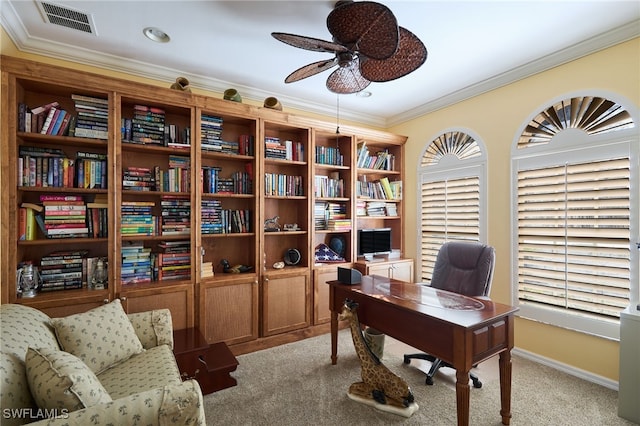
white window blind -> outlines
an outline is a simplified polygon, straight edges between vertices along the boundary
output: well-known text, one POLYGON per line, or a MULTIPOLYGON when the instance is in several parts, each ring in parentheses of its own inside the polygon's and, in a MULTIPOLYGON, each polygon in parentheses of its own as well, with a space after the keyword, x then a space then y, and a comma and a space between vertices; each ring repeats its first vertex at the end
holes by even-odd
POLYGON ((430 279, 438 250, 445 242, 454 240, 479 241, 480 215, 480 176, 469 176, 457 178, 428 181, 421 184, 421 251, 421 278, 424 282, 430 279))
POLYGON ((519 170, 517 174, 518 296, 521 305, 530 305, 600 320, 617 321, 621 311, 629 304, 630 294, 630 159, 627 157, 598 161, 568 163, 560 165, 519 170))

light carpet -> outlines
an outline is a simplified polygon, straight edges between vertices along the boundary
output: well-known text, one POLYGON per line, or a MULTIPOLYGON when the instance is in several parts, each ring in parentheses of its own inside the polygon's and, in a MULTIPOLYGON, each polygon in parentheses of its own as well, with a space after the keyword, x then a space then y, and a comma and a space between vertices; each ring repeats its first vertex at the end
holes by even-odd
MULTIPOLYGON (((424 373, 412 366, 403 364, 401 354, 385 352, 383 363, 409 383, 420 407, 410 418, 383 412, 349 399, 346 393, 352 382, 360 381, 360 367, 348 329, 339 332, 338 365, 330 365, 330 335, 328 334, 244 355, 238 357, 239 365, 234 375, 238 382, 237 386, 204 396, 207 425, 395 425, 457 425, 455 389, 437 379, 432 387, 424 384, 424 373)), ((511 425, 634 425, 617 416, 618 393, 614 391, 513 355, 511 425)), ((483 382, 483 388, 477 389, 471 388, 470 409, 470 425, 501 425, 499 380, 482 378, 482 363, 477 372, 483 382)))

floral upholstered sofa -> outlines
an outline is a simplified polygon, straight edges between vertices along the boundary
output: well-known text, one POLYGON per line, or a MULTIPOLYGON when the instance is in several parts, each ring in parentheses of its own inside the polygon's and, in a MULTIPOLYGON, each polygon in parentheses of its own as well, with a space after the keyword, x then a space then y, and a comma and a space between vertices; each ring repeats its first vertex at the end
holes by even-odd
POLYGON ((1 334, 0 395, 1 412, 0 423, 4 425, 18 425, 26 423, 60 425, 170 425, 205 425, 202 393, 196 380, 182 381, 172 350, 173 344, 172 325, 170 311, 164 309, 126 315, 118 299, 92 310, 64 318, 50 318, 41 311, 19 304, 0 304, 1 334))

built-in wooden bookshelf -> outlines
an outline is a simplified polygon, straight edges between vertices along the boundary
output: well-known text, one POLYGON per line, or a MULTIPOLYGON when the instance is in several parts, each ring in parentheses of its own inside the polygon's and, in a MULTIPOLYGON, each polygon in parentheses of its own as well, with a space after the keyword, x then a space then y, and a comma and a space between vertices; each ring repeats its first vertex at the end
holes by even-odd
POLYGON ((401 196, 384 202, 395 206, 395 214, 374 217, 358 215, 358 202, 378 201, 358 193, 359 179, 401 181, 404 137, 384 132, 344 125, 338 135, 332 123, 203 95, 182 92, 40 63, 2 56, 2 184, 2 230, 1 245, 3 264, 1 302, 28 304, 55 316, 81 312, 119 297, 128 312, 169 307, 176 329, 198 326, 210 343, 224 341, 239 353, 328 330, 328 280, 335 279, 338 266, 352 267, 357 261, 357 228, 392 227, 394 248, 403 252, 401 196), (40 291, 33 298, 21 297, 16 285, 16 271, 26 261, 42 270, 42 259, 61 251, 83 258, 100 259, 108 265, 108 282, 91 287, 92 270, 82 272, 82 281, 56 291, 40 291), (78 211, 101 209, 90 229, 69 231, 69 238, 49 238, 38 228, 26 235, 27 210, 38 217, 44 200, 66 197, 80 200, 78 211), (95 122, 76 122, 76 134, 62 118, 49 134, 26 129, 25 112, 54 102, 69 117, 96 117, 95 122), (364 141, 371 150, 387 150, 395 159, 386 170, 357 167, 358 145, 364 141), (56 158, 57 170, 64 170, 56 185, 41 182, 54 160, 47 160, 45 174, 42 158, 56 158), (341 251, 338 259, 316 259, 316 249, 325 245, 341 251), (76 172, 64 172, 79 162, 86 173, 80 181, 76 172), (102 99, 91 104, 77 106, 79 97, 102 99), (89 106, 103 108, 91 114, 89 106))

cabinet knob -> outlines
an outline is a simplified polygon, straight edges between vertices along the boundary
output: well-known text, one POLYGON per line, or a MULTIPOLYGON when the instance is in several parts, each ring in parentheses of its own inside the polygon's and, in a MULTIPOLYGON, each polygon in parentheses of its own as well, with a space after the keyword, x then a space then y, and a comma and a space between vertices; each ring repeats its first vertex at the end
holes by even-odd
POLYGON ((128 297, 120 297, 120 299, 122 302, 126 302, 127 298, 128 297))
POLYGON ((103 304, 108 304, 109 303, 109 299, 103 299, 103 304))
POLYGON ((264 283, 268 283, 269 281, 269 279, 265 277, 263 280, 264 283))

